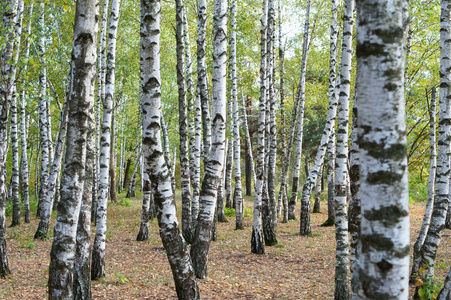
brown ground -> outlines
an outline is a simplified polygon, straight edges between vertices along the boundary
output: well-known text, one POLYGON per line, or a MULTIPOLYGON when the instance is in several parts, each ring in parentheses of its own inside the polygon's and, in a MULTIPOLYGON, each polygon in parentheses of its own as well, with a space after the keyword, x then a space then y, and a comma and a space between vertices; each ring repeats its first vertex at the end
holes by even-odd
MULTIPOLYGON (((302 237, 298 235, 299 227, 298 221, 280 224, 277 229, 279 244, 273 247, 265 247, 266 255, 255 255, 250 253, 250 245, 252 220, 249 212, 244 222, 245 231, 234 231, 234 219, 229 217, 230 223, 218 223, 218 241, 212 243, 209 258, 209 278, 199 281, 202 299, 333 299, 334 281, 334 258, 335 252, 334 229, 330 227, 319 227, 327 219, 326 204, 322 203, 323 212, 319 214, 312 214, 312 223, 313 237, 302 237)), ((92 283, 93 299, 177 299, 168 262, 160 240, 156 220, 150 223, 150 239, 146 242, 135 242, 139 228, 141 208, 140 199, 132 199, 132 207, 110 205, 108 213, 108 223, 106 263, 106 278, 92 283)), ((12 273, 7 279, 0 279, 0 299, 47 299, 47 280, 51 240, 43 241, 34 241, 33 236, 39 220, 33 219, 31 224, 23 224, 18 227, 7 229, 7 240, 9 260, 12 273)), ((439 252, 436 271, 437 275, 445 277, 450 265, 450 231, 446 229, 439 252)), ((424 204, 411 204, 412 240, 416 239, 424 210, 424 204)), ((252 208, 252 199, 248 198, 245 207, 252 208)))

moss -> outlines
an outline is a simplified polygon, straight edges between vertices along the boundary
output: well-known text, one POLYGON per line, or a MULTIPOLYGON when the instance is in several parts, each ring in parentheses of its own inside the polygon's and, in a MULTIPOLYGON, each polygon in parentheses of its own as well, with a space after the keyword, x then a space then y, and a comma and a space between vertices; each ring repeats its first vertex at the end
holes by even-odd
POLYGON ((334 226, 335 224, 335 218, 329 218, 320 226, 327 227, 334 226))

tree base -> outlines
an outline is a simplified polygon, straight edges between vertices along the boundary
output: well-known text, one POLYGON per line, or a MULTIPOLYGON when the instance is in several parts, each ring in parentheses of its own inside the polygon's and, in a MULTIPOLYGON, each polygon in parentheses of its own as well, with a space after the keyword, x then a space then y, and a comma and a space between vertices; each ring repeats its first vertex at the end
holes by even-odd
POLYGON ((251 244, 251 252, 255 254, 265 254, 263 242, 262 232, 260 229, 259 232, 257 232, 253 229, 252 233, 251 244))
POLYGON ((101 255, 101 254, 98 250, 94 249, 92 256, 91 276, 91 280, 97 280, 100 278, 105 277, 105 262, 104 255, 101 255))
POLYGON ((335 224, 335 220, 334 218, 330 218, 328 219, 322 224, 320 225, 323 227, 327 227, 334 226, 335 224))
POLYGON ((148 233, 149 231, 147 226, 141 226, 140 230, 137 236, 137 241, 145 241, 149 239, 148 233))
POLYGON ((318 209, 314 209, 313 212, 314 213, 320 213, 322 212, 318 209))

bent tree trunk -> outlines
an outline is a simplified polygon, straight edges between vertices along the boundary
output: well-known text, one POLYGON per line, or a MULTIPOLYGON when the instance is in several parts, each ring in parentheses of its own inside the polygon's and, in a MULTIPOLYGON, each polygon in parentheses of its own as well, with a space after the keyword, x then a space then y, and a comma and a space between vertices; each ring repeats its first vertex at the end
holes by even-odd
POLYGON ((70 82, 70 89, 68 101, 69 105, 66 154, 61 182, 61 197, 54 233, 54 238, 50 255, 49 280, 49 299, 73 299, 73 279, 77 226, 82 200, 85 171, 86 153, 88 134, 94 118, 94 77, 96 73, 95 65, 96 59, 97 37, 99 14, 97 0, 78 0, 76 6, 74 33, 70 82))
POLYGON ((393 2, 385 1, 365 1, 357 1, 357 65, 359 118, 358 123, 359 131, 358 137, 360 149, 361 168, 360 172, 361 186, 360 190, 362 215, 360 236, 362 244, 362 250, 357 271, 361 277, 362 286, 361 293, 356 295, 356 299, 407 299, 409 291, 408 285, 409 259, 409 228, 408 185, 406 147, 406 128, 403 80, 404 76, 402 1, 393 2))
POLYGON ((412 269, 410 277, 410 281, 414 283, 419 269, 421 248, 422 248, 430 223, 432 211, 434 203, 434 198, 436 174, 437 165, 436 142, 436 90, 433 86, 431 93, 431 104, 429 110, 430 122, 429 120, 430 130, 430 164, 428 182, 428 189, 427 202, 421 229, 416 241, 414 245, 412 269))
POLYGON ((304 31, 302 51, 301 70, 300 78, 297 90, 296 101, 298 102, 297 131, 296 153, 295 166, 293 178, 292 192, 288 207, 288 220, 295 220, 295 208, 297 200, 298 188, 302 154, 303 125, 304 115, 305 93, 305 86, 306 68, 307 60, 309 49, 309 17, 311 1, 310 0, 307 2, 306 13, 304 27, 304 31))
POLYGON ((177 294, 179 299, 200 299, 199 292, 187 245, 180 232, 176 213, 176 209, 171 186, 171 176, 165 162, 161 142, 160 125, 161 107, 160 44, 160 32, 161 4, 160 0, 141 0, 141 58, 140 62, 141 78, 141 90, 140 99, 142 114, 143 144, 144 168, 151 182, 157 208, 157 214, 160 231, 160 236, 167 253, 168 259, 171 266, 177 294))
POLYGON ((227 34, 227 1, 223 0, 214 0, 213 49, 213 73, 212 75, 213 87, 212 115, 213 119, 212 126, 212 140, 210 154, 205 169, 205 175, 200 196, 200 201, 198 223, 195 232, 193 243, 191 250, 191 256, 193 260, 193 267, 198 278, 205 278, 207 275, 207 269, 208 255, 215 212, 217 192, 218 185, 224 165, 226 114, 226 86, 227 34))
POLYGON ((448 70, 451 68, 450 54, 451 56, 451 26, 450 15, 451 1, 447 0, 442 0, 441 5, 440 30, 441 51, 440 62, 440 87, 438 145, 436 184, 435 197, 432 214, 428 231, 421 250, 421 261, 419 267, 426 269, 422 277, 429 278, 434 275, 434 268, 435 260, 445 223, 449 202, 449 197, 450 143, 451 121, 451 93, 450 89, 451 79, 451 75, 448 70))

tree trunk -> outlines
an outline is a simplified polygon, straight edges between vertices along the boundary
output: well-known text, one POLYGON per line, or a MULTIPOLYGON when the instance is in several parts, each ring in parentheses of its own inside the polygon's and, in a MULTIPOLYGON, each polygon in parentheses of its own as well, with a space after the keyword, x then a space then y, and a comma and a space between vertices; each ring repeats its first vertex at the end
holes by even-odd
POLYGON ((211 144, 211 119, 209 105, 207 78, 207 71, 205 55, 206 24, 207 22, 207 0, 198 0, 198 15, 197 58, 198 88, 201 101, 202 113, 203 141, 203 152, 202 154, 205 167, 206 166, 211 144))
MULTIPOLYGON (((108 50, 107 57, 107 68, 105 80, 105 98, 103 104, 103 113, 100 161, 99 190, 98 205, 96 219, 96 232, 92 255, 91 275, 91 279, 95 280, 105 276, 105 254, 107 206, 108 194, 111 193, 112 200, 115 193, 115 186, 111 185, 109 190, 109 173, 111 169, 111 164, 114 157, 111 157, 111 150, 114 146, 113 134, 111 134, 114 129, 113 118, 113 113, 115 78, 116 37, 119 19, 120 0, 113 0, 112 4, 109 28, 108 50)), ((115 176, 111 176, 111 180, 115 180, 115 176)))
POLYGON ((362 283, 361 293, 356 294, 355 299, 407 299, 409 291, 408 283, 409 261, 409 226, 406 130, 404 100, 403 16, 402 11, 402 2, 376 1, 357 1, 357 52, 358 104, 359 110, 358 121, 361 170, 360 175, 361 184, 360 193, 362 218, 360 236, 362 244, 362 250, 357 271, 362 283))
POLYGON ((49 299, 70 299, 74 297, 73 289, 74 259, 75 259, 77 226, 82 202, 85 171, 88 134, 93 123, 94 115, 94 77, 96 73, 95 67, 99 13, 97 0, 79 0, 76 4, 70 83, 70 89, 68 101, 69 109, 66 152, 61 185, 61 203, 58 207, 58 211, 54 234, 49 271, 49 299))
MULTIPOLYGON (((323 165, 321 165, 319 170, 318 172, 319 176, 317 177, 315 189, 315 199, 314 204, 313 213, 320 213, 321 211, 320 206, 322 189, 323 171, 323 165)), ((324 159, 323 162, 324 164, 324 159)))
POLYGON ((241 155, 240 132, 240 127, 238 103, 237 86, 237 73, 236 32, 237 23, 236 25, 236 0, 233 0, 231 10, 232 14, 231 51, 231 65, 232 89, 233 111, 233 137, 234 141, 233 145, 234 147, 235 173, 235 188, 234 195, 236 206, 236 229, 244 229, 243 223, 244 211, 244 202, 242 197, 241 178, 241 155))
MULTIPOLYGON (((216 218, 214 222, 214 224, 213 233, 216 234, 216 221, 223 222, 228 222, 225 215, 224 210, 224 190, 225 180, 224 171, 226 170, 223 170, 218 186, 217 203, 216 214, 216 218)), ((225 152, 226 153, 228 153, 229 141, 230 140, 226 139, 225 152)), ((224 166, 226 163, 227 157, 225 154, 224 159, 224 166)), ((212 240, 214 241, 213 237, 212 240)), ((197 218, 196 221, 197 223, 197 218)))
POLYGON ((336 250, 335 287, 335 299, 349 299, 349 248, 348 225, 347 209, 348 185, 347 179, 349 176, 347 167, 348 153, 349 102, 351 78, 352 48, 352 41, 354 5, 354 0, 346 0, 343 26, 343 34, 341 58, 339 73, 340 89, 338 102, 337 121, 338 125, 336 133, 337 139, 336 143, 335 180, 335 196, 336 250))
POLYGON ((265 172, 264 168, 265 156, 265 110, 266 88, 266 65, 267 61, 266 57, 267 53, 266 35, 267 27, 267 0, 263 0, 262 8, 261 27, 261 32, 260 49, 261 53, 260 74, 260 102, 259 107, 258 130, 257 162, 255 189, 254 209, 253 214, 253 227, 251 241, 251 252, 257 254, 264 254, 263 234, 262 227, 262 198, 263 186, 265 179, 265 172))
POLYGON ((139 141, 140 135, 141 134, 137 133, 137 144, 135 150, 135 154, 134 167, 128 190, 125 198, 129 198, 136 197, 135 194, 137 175, 139 165, 141 154, 141 142, 139 141))
MULTIPOLYGON (((21 151, 20 174, 20 181, 21 183, 20 187, 22 199, 24 206, 25 223, 30 223, 29 195, 29 172, 27 147, 27 137, 28 133, 27 126, 26 101, 25 96, 25 89, 22 89, 21 96, 21 106, 20 110, 21 120, 21 151)), ((29 56, 30 48, 28 38, 25 44, 25 48, 24 59, 27 59, 29 56)), ((25 35, 29 35, 31 31, 31 26, 32 22, 28 22, 28 26, 25 29, 25 35)), ((29 17, 32 18, 33 8, 33 4, 29 4, 29 17)), ((26 63, 23 70, 26 75, 28 67, 26 63)))
POLYGON ((167 165, 169 171, 172 175, 171 174, 172 189, 174 196, 175 194, 175 169, 176 155, 175 151, 176 151, 174 147, 174 165, 171 166, 170 146, 168 132, 167 127, 166 127, 164 118, 163 113, 162 113, 160 117, 161 127, 162 128, 163 140, 164 153, 165 161, 167 165))
POLYGON ((298 102, 298 111, 296 153, 295 166, 293 178, 292 192, 288 207, 288 219, 290 220, 295 219, 295 205, 296 207, 300 170, 301 166, 302 150, 303 128, 304 111, 305 97, 305 86, 306 68, 307 60, 309 49, 310 42, 309 41, 309 17, 311 1, 308 0, 306 10, 306 14, 304 28, 303 46, 302 50, 301 71, 300 78, 297 91, 296 100, 294 100, 298 102))
POLYGON ((444 285, 437 298, 437 300, 450 300, 451 298, 451 269, 450 269, 444 283, 444 285))
MULTIPOLYGON (((12 193, 13 211, 12 222, 11 226, 15 226, 20 224, 20 210, 19 187, 19 151, 18 122, 17 99, 16 83, 13 83, 12 89, 10 126, 11 140, 12 166, 11 189, 12 193)), ((24 8, 24 1, 20 0, 18 3, 17 14, 15 21, 15 32, 14 57, 14 62, 16 65, 19 57, 20 40, 22 29, 22 23, 24 8)))
POLYGON ((207 269, 208 255, 211 239, 211 234, 215 213, 218 184, 221 179, 221 174, 224 166, 226 117, 226 71, 227 49, 227 1, 223 0, 214 0, 213 45, 213 71, 212 75, 213 89, 212 114, 213 118, 212 129, 212 138, 211 149, 205 169, 205 174, 201 189, 198 221, 191 250, 191 255, 196 276, 204 279, 207 275, 207 269))
MULTIPOLYGON (((286 152, 286 146, 287 148, 286 141, 287 133, 285 115, 285 104, 284 81, 284 52, 282 44, 282 13, 281 0, 278 0, 278 24, 279 36, 278 34, 279 42, 279 47, 278 51, 279 55, 279 86, 280 108, 280 116, 281 136, 280 141, 281 139, 281 145, 282 153, 286 152)), ((282 215, 283 197, 280 196, 284 194, 281 194, 279 190, 279 195, 277 205, 277 217, 280 217, 282 215)))
POLYGON ((95 145, 96 133, 94 108, 93 106, 87 134, 86 157, 86 162, 84 179, 83 196, 78 220, 76 242, 76 248, 74 264, 74 299, 79 300, 87 300, 91 299, 91 243, 91 215, 92 199, 93 171, 95 163, 95 145))
POLYGON ((431 103, 429 110, 430 122, 429 120, 430 132, 430 163, 428 183, 428 189, 427 202, 423 220, 421 229, 414 246, 412 268, 410 279, 411 283, 415 283, 419 267, 421 257, 420 254, 430 223, 434 202, 434 197, 436 174, 437 165, 436 142, 436 91, 435 87, 432 88, 431 103))
POLYGON ((50 138, 48 130, 49 127, 47 123, 48 121, 47 111, 48 99, 46 88, 47 88, 47 81, 45 55, 46 50, 45 48, 46 38, 44 34, 45 28, 45 6, 44 1, 40 1, 39 4, 40 10, 39 21, 39 32, 38 51, 40 59, 40 65, 39 88, 40 92, 39 103, 39 125, 41 141, 41 169, 40 180, 39 199, 37 211, 37 218, 42 218, 45 204, 45 197, 48 186, 49 172, 49 160, 50 152, 49 148, 50 138))
POLYGON ((275 169, 277 144, 276 135, 275 112, 275 106, 276 100, 274 90, 274 55, 275 21, 275 0, 268 0, 267 30, 266 39, 267 44, 266 55, 267 62, 266 69, 267 86, 266 111, 266 127, 267 131, 265 137, 267 145, 266 153, 267 167, 266 172, 267 176, 265 184, 266 186, 266 196, 262 198, 262 206, 263 228, 265 243, 268 246, 272 246, 277 244, 277 239, 275 230, 274 219, 276 215, 275 182, 275 169))
POLYGON ((13 83, 15 79, 15 64, 9 64, 13 54, 14 40, 13 27, 17 12, 17 0, 9 0, 4 2, 5 8, 3 12, 3 28, 1 34, 3 41, 1 48, 1 69, 0 92, 0 179, 0 277, 4 277, 11 273, 9 268, 7 255, 6 240, 5 214, 6 200, 6 177, 7 133, 7 127, 13 83))
POLYGON ((179 106, 179 130, 180 142, 179 146, 180 154, 181 178, 182 212, 182 230, 183 236, 188 243, 191 243, 193 236, 191 209, 191 196, 190 173, 189 159, 188 136, 187 121, 188 117, 187 110, 187 103, 185 85, 184 58, 183 29, 183 24, 184 0, 176 0, 176 23, 177 73, 178 96, 179 106))
POLYGON ((139 232, 137 237, 137 241, 144 241, 148 240, 149 236, 149 220, 151 216, 150 211, 150 199, 152 195, 151 192, 151 183, 150 183, 148 174, 145 172, 142 174, 144 175, 143 184, 143 201, 141 219, 141 223, 139 232))
MULTIPOLYGON (((34 238, 39 239, 45 239, 48 233, 53 205, 56 192, 59 188, 58 183, 58 178, 60 177, 61 163, 64 151, 63 151, 66 138, 69 107, 66 101, 61 112, 60 123, 60 129, 53 163, 52 162, 51 168, 48 187, 47 192, 45 195, 44 209, 38 228, 35 233, 34 238)), ((68 86, 68 91, 69 93, 72 87, 68 86)), ((69 96, 71 95, 67 94, 67 100, 69 96)))
MULTIPOLYGON (((440 70, 440 86, 439 109, 439 126, 437 166, 435 196, 429 228, 420 253, 421 259, 419 267, 425 269, 422 277, 429 278, 434 275, 434 269, 435 259, 440 242, 445 223, 447 211, 449 206, 449 198, 450 144, 449 135, 451 128, 451 116, 450 89, 451 75, 448 71, 451 67, 449 59, 451 52, 450 34, 451 34, 450 10, 451 2, 448 0, 442 0, 441 5, 440 32, 441 49, 440 70)), ((418 290, 417 286, 416 295, 418 290)))
POLYGON ((179 299, 200 299, 199 292, 187 245, 179 231, 174 198, 172 192, 170 175, 163 156, 160 136, 161 94, 160 59, 160 27, 161 5, 160 0, 141 0, 141 58, 140 62, 141 78, 141 91, 140 98, 142 115, 144 168, 152 184, 157 210, 157 214, 161 239, 166 250, 171 267, 177 293, 179 299))
POLYGON ((92 219, 95 223, 97 222, 96 218, 98 205, 98 199, 100 191, 100 167, 101 145, 102 142, 101 137, 101 128, 102 124, 101 115, 101 110, 100 106, 105 102, 105 87, 106 65, 106 40, 107 26, 108 14, 109 0, 103 0, 102 16, 100 32, 98 51, 99 55, 98 60, 98 85, 97 89, 98 93, 97 104, 97 113, 96 117, 97 121, 97 132, 96 155, 96 163, 97 165, 94 179, 95 181, 94 185, 96 189, 96 194, 92 196, 96 198, 93 200, 92 211, 92 219))

